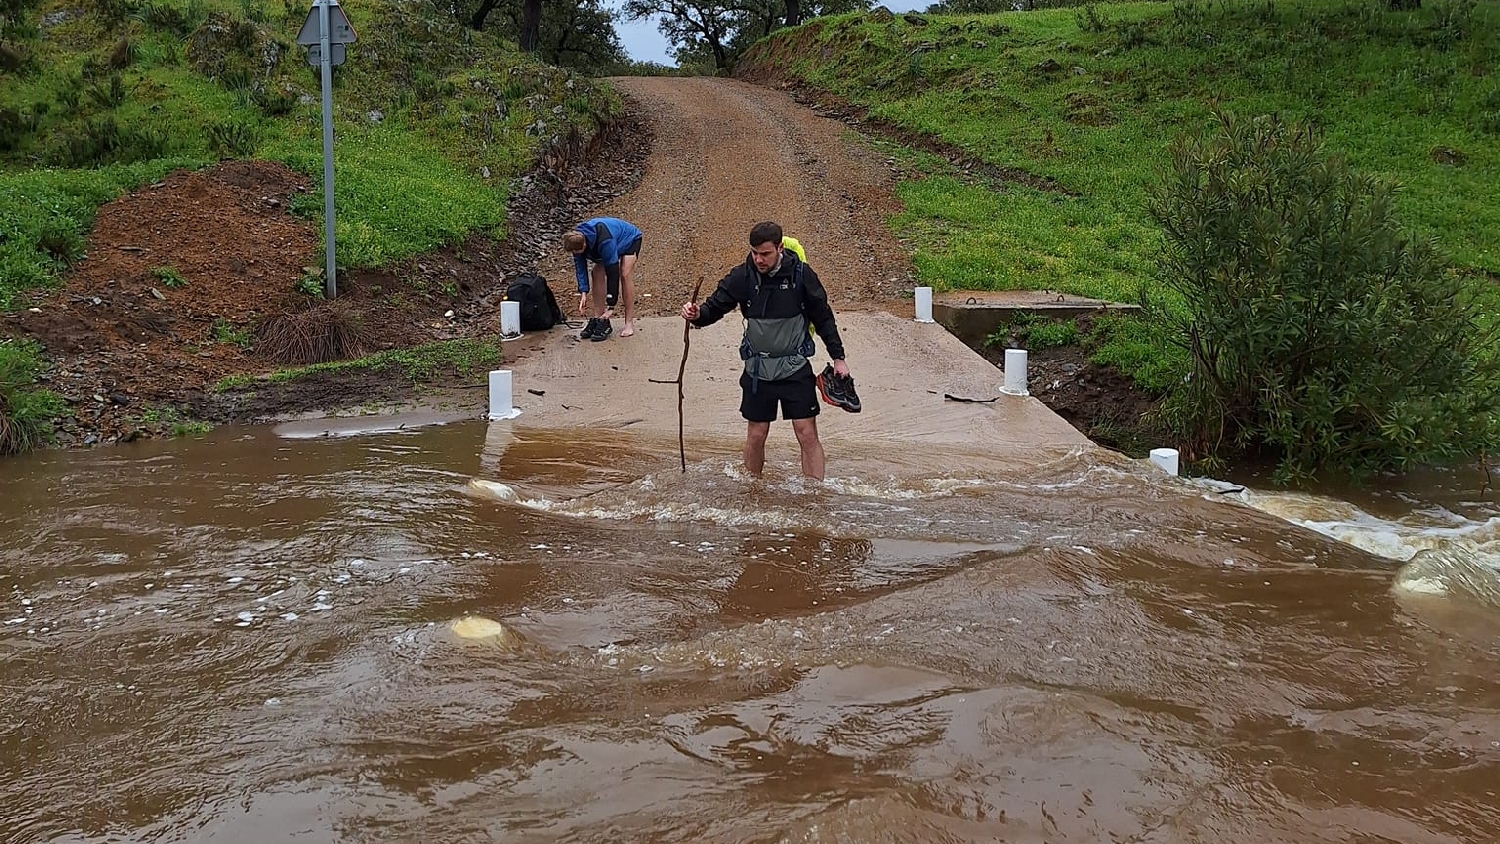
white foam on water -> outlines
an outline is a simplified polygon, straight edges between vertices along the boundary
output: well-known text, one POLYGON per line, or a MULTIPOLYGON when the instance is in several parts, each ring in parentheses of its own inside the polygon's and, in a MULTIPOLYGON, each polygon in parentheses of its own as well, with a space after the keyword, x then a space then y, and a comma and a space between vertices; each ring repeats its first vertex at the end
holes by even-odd
POLYGON ((809 527, 808 523, 792 512, 739 509, 712 506, 698 502, 635 502, 625 501, 610 505, 597 504, 588 499, 569 502, 548 502, 535 508, 559 514, 601 520, 625 520, 644 518, 659 522, 699 523, 704 522, 730 527, 755 527, 781 529, 809 527))
POLYGON ((1448 588, 1440 578, 1432 577, 1413 577, 1398 581, 1397 588, 1410 593, 1430 595, 1444 595, 1448 594, 1448 588))
POLYGON ((1421 595, 1442 595, 1461 598, 1500 611, 1500 571, 1483 563, 1465 547, 1453 546, 1437 550, 1422 550, 1398 571, 1393 587, 1398 592, 1421 595))
MULTIPOLYGON (((58 580, 58 588, 76 594, 61 596, 82 605, 76 619, 71 612, 57 619, 30 617, 35 610, 48 607, 50 597, 22 597, 16 589, 14 597, 21 605, 8 615, 28 614, 22 618, 33 633, 72 628, 97 631, 114 626, 135 627, 155 615, 176 623, 198 620, 242 628, 262 628, 270 620, 293 623, 310 620, 309 613, 333 611, 335 604, 357 604, 366 599, 367 589, 424 578, 432 568, 451 565, 446 559, 367 559, 355 557, 294 574, 261 571, 299 565, 297 560, 275 559, 254 563, 235 561, 215 570, 202 571, 202 580, 165 580, 174 570, 141 572, 112 578, 108 581, 58 580)), ((7 624, 7 618, 0 617, 0 626, 7 624)), ((488 556, 484 551, 472 556, 488 556)))
POLYGON ((1235 487, 1215 481, 1197 481, 1220 497, 1231 497, 1253 507, 1375 555, 1403 563, 1391 586, 1398 593, 1459 598, 1500 611, 1500 517, 1474 520, 1435 506, 1392 519, 1375 516, 1348 502, 1326 496, 1295 492, 1267 492, 1235 487))
POLYGON ((1226 496, 1221 493, 1235 489, 1218 482, 1200 483, 1220 493, 1217 497, 1231 497, 1259 510, 1274 515, 1375 555, 1402 562, 1410 561, 1420 551, 1440 551, 1452 548, 1460 549, 1483 564, 1500 569, 1500 517, 1472 521, 1441 507, 1412 512, 1397 519, 1380 518, 1348 502, 1330 497, 1297 492, 1267 492, 1243 488, 1226 496))
POLYGON ((556 515, 593 520, 620 521, 643 519, 657 522, 707 523, 734 528, 754 528, 764 531, 830 529, 814 520, 816 513, 805 506, 807 495, 835 494, 872 502, 902 502, 938 499, 994 485, 983 479, 950 477, 868 480, 855 477, 837 477, 819 481, 793 474, 766 481, 749 476, 733 461, 716 461, 691 468, 689 480, 685 482, 677 472, 646 476, 636 481, 577 498, 551 499, 526 497, 509 484, 475 478, 466 483, 466 492, 475 498, 508 503, 556 515), (800 505, 769 509, 758 501, 748 501, 744 507, 735 506, 733 490, 720 494, 692 480, 691 475, 709 479, 728 477, 739 487, 762 485, 770 492, 787 492, 800 505))
POLYGON ((943 478, 918 479, 909 485, 904 485, 894 479, 888 479, 879 483, 851 477, 847 478, 828 478, 823 482, 826 489, 842 494, 874 499, 903 501, 932 499, 950 496, 962 490, 977 489, 990 486, 990 482, 977 479, 943 478))

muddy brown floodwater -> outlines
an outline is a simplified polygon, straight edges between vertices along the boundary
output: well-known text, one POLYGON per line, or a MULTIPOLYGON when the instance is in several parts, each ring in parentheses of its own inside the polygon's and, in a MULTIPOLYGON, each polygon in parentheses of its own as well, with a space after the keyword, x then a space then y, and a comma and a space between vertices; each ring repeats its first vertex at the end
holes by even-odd
POLYGON ((34 456, 6 463, 0 521, 0 838, 8 842, 515 841, 1433 842, 1493 842, 1500 744, 1500 658, 1493 615, 1429 611, 1392 593, 1392 564, 1108 453, 1081 449, 1021 472, 972 454, 841 450, 827 487, 806 487, 779 450, 763 483, 742 476, 730 438, 678 470, 675 437, 498 428, 475 422, 363 436, 291 439, 266 428, 223 429, 203 439, 34 456), (451 624, 470 615, 498 621, 525 638, 521 645, 460 639, 451 624), (473 494, 471 480, 507 478, 522 500, 504 503, 473 494))

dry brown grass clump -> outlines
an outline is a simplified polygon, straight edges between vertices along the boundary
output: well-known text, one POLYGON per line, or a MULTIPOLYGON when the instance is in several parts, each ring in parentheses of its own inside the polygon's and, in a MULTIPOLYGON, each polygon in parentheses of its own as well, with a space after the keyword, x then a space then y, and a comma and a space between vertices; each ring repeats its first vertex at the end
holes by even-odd
POLYGON ((8 403, 4 396, 0 394, 0 455, 9 455, 19 453, 22 449, 22 444, 19 440, 15 426, 12 424, 8 410, 8 403))
POLYGON ((268 317, 258 324, 255 331, 256 349, 264 356, 276 362, 290 364, 313 364, 356 358, 366 354, 370 343, 361 315, 345 303, 324 301, 298 313, 268 317))

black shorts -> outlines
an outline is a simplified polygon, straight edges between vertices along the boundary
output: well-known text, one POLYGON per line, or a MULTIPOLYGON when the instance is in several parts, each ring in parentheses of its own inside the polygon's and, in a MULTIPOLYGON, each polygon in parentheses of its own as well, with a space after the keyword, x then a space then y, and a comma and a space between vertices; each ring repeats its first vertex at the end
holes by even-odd
MULTIPOLYGON (((606 291, 606 305, 613 306, 617 301, 620 293, 618 280, 616 282, 607 284, 606 291)), ((621 258, 628 256, 638 256, 640 252, 643 238, 637 238, 632 244, 618 253, 621 258)))
POLYGON ((772 381, 765 380, 753 381, 747 372, 742 375, 740 381, 743 395, 740 412, 748 422, 773 422, 777 417, 777 409, 779 403, 782 418, 788 420, 812 418, 818 415, 820 408, 812 366, 810 362, 790 378, 772 381))

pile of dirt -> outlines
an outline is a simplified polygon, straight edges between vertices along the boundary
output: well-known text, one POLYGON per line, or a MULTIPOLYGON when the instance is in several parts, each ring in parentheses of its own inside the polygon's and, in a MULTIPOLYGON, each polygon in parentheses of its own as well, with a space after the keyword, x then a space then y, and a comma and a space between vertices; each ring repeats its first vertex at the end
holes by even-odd
POLYGON ((87 257, 72 270, 61 289, 37 295, 29 309, 5 316, 0 331, 37 340, 55 365, 42 384, 65 397, 73 413, 60 428, 62 444, 89 443, 127 436, 134 424, 128 420, 176 401, 183 393, 254 365, 240 343, 256 317, 300 307, 309 299, 292 288, 318 245, 313 226, 288 214, 290 199, 308 187, 305 179, 277 165, 235 161, 201 172, 181 171, 102 207, 87 241, 87 257))
MULTIPOLYGON (((327 306, 321 299, 295 289, 308 268, 320 268, 319 223, 291 214, 292 199, 310 189, 308 178, 266 161, 233 161, 198 171, 180 171, 102 206, 87 241, 87 257, 71 269, 60 288, 36 293, 27 308, 0 316, 0 335, 37 340, 53 365, 40 384, 65 398, 70 414, 58 422, 58 442, 64 446, 92 445, 167 433, 175 420, 255 421, 411 398, 413 385, 375 373, 348 372, 237 391, 215 388, 227 376, 269 373, 280 366, 259 354, 250 339, 260 319, 327 306)), ((639 140, 645 131, 634 118, 625 118, 573 158, 553 158, 519 184, 510 207, 510 236, 504 243, 481 237, 413 259, 388 271, 350 273, 338 279, 339 304, 358 316, 370 351, 475 335, 499 328, 494 300, 508 278, 540 262, 579 211, 631 188, 648 145, 623 144, 626 133, 639 140)), ((463 385, 438 380, 423 387, 431 391, 463 385)))

